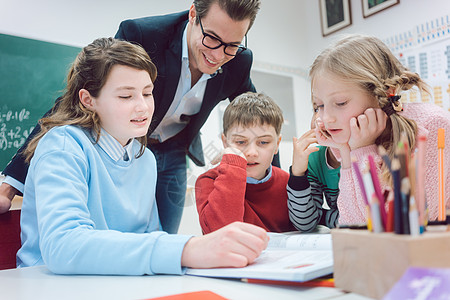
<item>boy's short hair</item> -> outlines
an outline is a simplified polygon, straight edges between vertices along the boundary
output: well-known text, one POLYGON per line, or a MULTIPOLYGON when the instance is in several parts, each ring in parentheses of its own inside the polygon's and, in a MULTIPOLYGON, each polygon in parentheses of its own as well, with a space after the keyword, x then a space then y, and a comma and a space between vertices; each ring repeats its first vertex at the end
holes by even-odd
POLYGON ((238 125, 245 127, 268 124, 274 127, 277 135, 280 135, 282 125, 284 120, 282 111, 278 105, 268 96, 262 93, 247 92, 240 95, 233 100, 227 107, 223 116, 223 133, 226 135, 231 126, 238 125))

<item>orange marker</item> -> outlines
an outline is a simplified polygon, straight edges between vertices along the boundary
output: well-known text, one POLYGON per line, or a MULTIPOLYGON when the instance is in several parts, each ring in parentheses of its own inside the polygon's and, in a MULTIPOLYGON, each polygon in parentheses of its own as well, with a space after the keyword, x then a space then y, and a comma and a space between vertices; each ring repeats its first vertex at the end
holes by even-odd
POLYGON ((444 158, 445 136, 445 129, 443 128, 439 128, 438 131, 438 163, 439 171, 438 169, 439 175, 439 211, 438 220, 441 221, 445 221, 446 219, 446 213, 444 195, 445 195, 444 176, 444 158))

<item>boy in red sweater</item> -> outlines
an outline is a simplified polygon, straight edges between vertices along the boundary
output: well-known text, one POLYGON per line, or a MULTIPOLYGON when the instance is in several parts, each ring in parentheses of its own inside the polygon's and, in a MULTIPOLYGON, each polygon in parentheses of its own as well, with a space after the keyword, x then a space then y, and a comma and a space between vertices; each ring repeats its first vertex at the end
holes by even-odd
POLYGON ((239 221, 250 223, 261 227, 268 231, 275 232, 283 232, 296 230, 289 219, 287 204, 287 185, 289 178, 289 174, 277 167, 271 165, 273 157, 277 152, 281 138, 280 132, 283 121, 282 111, 271 98, 263 94, 249 92, 239 96, 229 104, 224 113, 222 141, 225 149, 216 161, 221 163, 218 166, 204 173, 197 179, 195 188, 197 208, 202 229, 204 234, 214 231, 232 222, 239 221))

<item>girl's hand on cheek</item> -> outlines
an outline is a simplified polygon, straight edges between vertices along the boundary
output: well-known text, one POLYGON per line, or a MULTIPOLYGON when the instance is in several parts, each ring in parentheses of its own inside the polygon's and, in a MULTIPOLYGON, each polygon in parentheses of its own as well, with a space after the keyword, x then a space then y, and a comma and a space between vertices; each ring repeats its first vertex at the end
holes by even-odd
POLYGON ((318 144, 324 146, 328 146, 328 147, 340 149, 340 150, 349 148, 349 145, 346 143, 341 144, 337 143, 333 140, 331 136, 326 130, 324 124, 320 118, 316 118, 316 124, 315 131, 318 144))
POLYGON ((334 141, 331 138, 330 134, 326 131, 325 126, 322 120, 318 117, 317 117, 315 121, 315 128, 314 128, 316 139, 317 137, 317 143, 323 146, 329 146, 334 145, 334 141))
POLYGON ((350 119, 350 132, 351 130, 350 138, 348 143, 351 150, 374 144, 376 139, 381 135, 386 126, 387 119, 387 115, 379 108, 368 108, 364 113, 354 118, 350 119))

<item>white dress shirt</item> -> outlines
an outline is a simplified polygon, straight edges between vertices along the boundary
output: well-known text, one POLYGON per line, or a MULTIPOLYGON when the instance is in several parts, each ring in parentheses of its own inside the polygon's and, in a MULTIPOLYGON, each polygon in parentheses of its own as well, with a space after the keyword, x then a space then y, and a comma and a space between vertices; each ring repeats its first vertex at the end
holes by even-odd
POLYGON ((215 76, 217 72, 213 74, 203 74, 194 86, 191 88, 191 73, 189 67, 189 63, 187 39, 187 31, 185 27, 182 40, 182 60, 180 77, 175 95, 172 103, 163 119, 151 135, 151 138, 157 139, 162 142, 178 134, 187 124, 187 120, 182 120, 181 116, 185 115, 189 116, 198 113, 200 110, 206 88, 207 80, 215 76))

